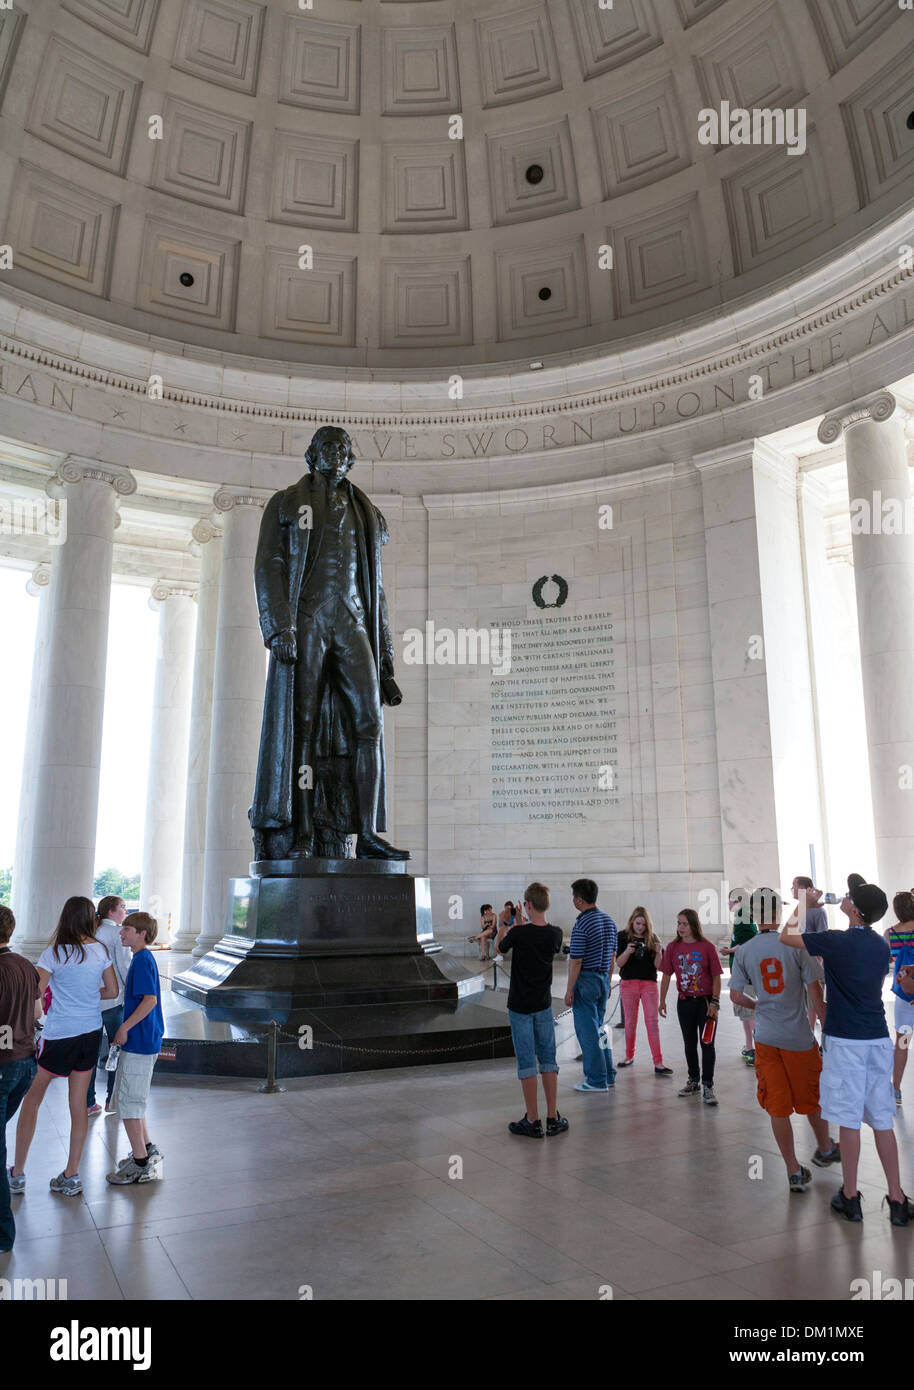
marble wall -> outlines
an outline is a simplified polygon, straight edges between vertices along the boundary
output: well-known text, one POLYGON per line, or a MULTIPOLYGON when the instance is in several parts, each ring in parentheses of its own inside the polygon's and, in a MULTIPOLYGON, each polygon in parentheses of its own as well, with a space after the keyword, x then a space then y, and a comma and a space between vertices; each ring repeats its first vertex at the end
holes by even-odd
MULTIPOLYGON (((431 873, 436 934, 454 939, 475 928, 479 903, 515 897, 536 877, 553 887, 556 923, 571 926, 570 882, 581 874, 597 878, 605 907, 624 921, 634 904, 645 903, 670 935, 676 912, 704 890, 719 890, 723 862, 701 485, 692 465, 663 464, 621 477, 480 494, 434 494, 413 502, 376 498, 392 528, 384 569, 405 704, 387 715, 388 745, 394 747, 390 839, 412 849, 414 871, 431 873), (598 624, 614 623, 616 741, 601 760, 598 741, 586 750, 572 728, 568 755, 579 801, 582 775, 596 783, 609 766, 613 795, 593 795, 593 804, 554 821, 504 806, 492 784, 492 710, 505 710, 496 686, 504 661, 459 661, 417 661, 416 637, 468 631, 514 635, 515 661, 537 678, 536 664, 523 666, 524 624, 554 624, 562 653, 562 629, 594 615, 598 624), (553 574, 567 582, 567 597, 559 610, 539 607, 532 592, 545 576, 539 599, 551 603, 561 596, 553 574)), ((559 708, 552 724, 558 740, 542 759, 562 754, 563 717, 581 723, 586 694, 577 692, 571 714, 559 708)))

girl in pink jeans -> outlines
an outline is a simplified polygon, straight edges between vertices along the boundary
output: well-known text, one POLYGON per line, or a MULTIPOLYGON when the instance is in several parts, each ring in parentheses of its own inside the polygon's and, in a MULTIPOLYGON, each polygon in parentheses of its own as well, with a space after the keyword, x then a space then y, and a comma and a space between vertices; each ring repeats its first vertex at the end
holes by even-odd
POLYGON ((672 1076, 672 1069, 664 1065, 659 1037, 657 968, 662 952, 662 946, 654 931, 649 912, 642 906, 637 906, 630 915, 626 927, 618 939, 616 962, 620 976, 620 988, 625 1024, 626 1058, 617 1064, 619 1068, 629 1067, 634 1061, 639 1003, 644 1012, 644 1020, 656 1076, 672 1076))

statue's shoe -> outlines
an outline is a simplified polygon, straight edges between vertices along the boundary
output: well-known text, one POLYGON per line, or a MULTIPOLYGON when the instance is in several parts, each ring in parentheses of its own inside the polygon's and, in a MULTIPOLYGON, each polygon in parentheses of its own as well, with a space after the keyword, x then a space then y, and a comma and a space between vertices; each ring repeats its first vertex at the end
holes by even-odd
POLYGON ((397 849, 373 834, 359 834, 357 842, 356 859, 369 859, 406 860, 410 858, 410 852, 397 849))

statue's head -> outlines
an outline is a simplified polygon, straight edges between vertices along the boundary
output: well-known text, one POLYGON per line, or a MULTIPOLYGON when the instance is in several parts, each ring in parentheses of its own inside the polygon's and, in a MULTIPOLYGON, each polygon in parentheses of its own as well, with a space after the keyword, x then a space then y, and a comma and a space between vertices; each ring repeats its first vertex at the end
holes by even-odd
POLYGON ((351 440, 347 432, 340 427, 324 426, 316 431, 306 452, 305 459, 312 474, 317 471, 324 475, 329 481, 340 482, 345 476, 355 461, 351 440))

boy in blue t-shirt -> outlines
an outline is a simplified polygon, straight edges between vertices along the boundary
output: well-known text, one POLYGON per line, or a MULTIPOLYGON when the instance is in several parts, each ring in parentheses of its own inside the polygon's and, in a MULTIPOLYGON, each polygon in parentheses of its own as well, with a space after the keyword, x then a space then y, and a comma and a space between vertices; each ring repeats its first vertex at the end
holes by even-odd
POLYGON ((914 1206, 901 1189, 897 1145, 894 1133, 895 1105, 891 1081, 893 1048, 888 1032, 882 1000, 882 985, 889 968, 890 954, 888 945, 871 927, 885 915, 889 904, 883 890, 854 876, 840 908, 850 921, 848 930, 781 934, 782 943, 822 958, 826 982, 826 1014, 823 1032, 823 1067, 820 1084, 821 1117, 839 1125, 843 1183, 831 1202, 832 1209, 850 1221, 862 1221, 861 1200, 857 1187, 861 1124, 869 1124, 889 1188, 887 1196, 891 1225, 902 1227, 914 1222, 914 1206))
POLYGON ((121 1049, 118 1061, 117 1102, 132 1151, 106 1179, 114 1186, 151 1181, 155 1176, 155 1163, 163 1157, 150 1140, 145 1118, 147 1101, 154 1067, 165 1034, 158 969, 149 947, 157 935, 157 920, 146 913, 132 913, 125 919, 120 932, 121 940, 133 953, 125 984, 124 1003, 124 1020, 113 1041, 121 1049))

